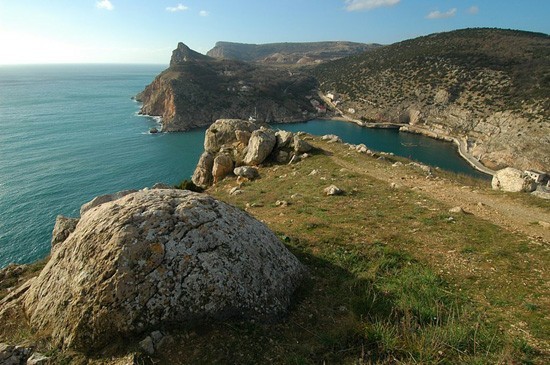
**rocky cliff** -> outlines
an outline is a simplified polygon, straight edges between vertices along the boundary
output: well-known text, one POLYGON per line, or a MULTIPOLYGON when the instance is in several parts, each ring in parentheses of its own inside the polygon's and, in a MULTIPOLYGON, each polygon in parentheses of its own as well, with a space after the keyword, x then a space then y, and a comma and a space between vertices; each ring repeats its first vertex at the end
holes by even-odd
POLYGON ((299 70, 289 70, 261 65, 256 65, 234 60, 221 60, 199 54, 181 43, 173 53, 169 68, 163 72, 135 98, 143 103, 141 114, 162 117, 163 131, 182 131, 201 126, 206 126, 221 118, 255 119, 264 122, 287 122, 307 120, 315 116, 317 112, 308 98, 316 87, 316 82, 313 77, 299 70))
POLYGON ((428 131, 443 136, 453 136, 465 142, 469 152, 487 166, 496 169, 509 166, 550 170, 550 37, 545 34, 493 29, 467 29, 451 32, 435 34, 398 43, 363 54, 320 65, 313 70, 323 92, 337 93, 338 109, 357 120, 409 124, 416 127, 419 132, 428 131))
POLYGON ((208 51, 207 55, 212 57, 253 62, 283 64, 299 64, 318 63, 345 57, 381 47, 377 44, 368 44, 351 42, 335 41, 333 42, 282 43, 258 44, 248 44, 228 42, 217 42, 214 48, 208 51))

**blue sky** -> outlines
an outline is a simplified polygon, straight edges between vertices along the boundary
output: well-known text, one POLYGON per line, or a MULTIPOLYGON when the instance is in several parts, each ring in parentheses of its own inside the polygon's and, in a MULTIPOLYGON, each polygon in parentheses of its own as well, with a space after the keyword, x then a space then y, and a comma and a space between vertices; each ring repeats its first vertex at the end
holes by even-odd
POLYGON ((550 33, 550 0, 277 0, 273 1, 261 0, 0 0, 0 64, 41 63, 148 63, 168 64, 172 49, 181 41, 203 54, 221 40, 248 43, 342 40, 387 44, 431 33, 470 27, 500 27, 550 33))

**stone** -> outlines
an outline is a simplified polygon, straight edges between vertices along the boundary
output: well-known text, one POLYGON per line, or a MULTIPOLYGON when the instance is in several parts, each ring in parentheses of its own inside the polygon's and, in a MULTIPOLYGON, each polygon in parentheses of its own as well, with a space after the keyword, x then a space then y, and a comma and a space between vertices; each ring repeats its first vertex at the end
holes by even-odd
POLYGON ((288 202, 284 200, 277 200, 275 204, 275 206, 280 207, 286 207, 288 206, 288 202))
POLYGON ((52 249, 56 245, 65 241, 68 236, 74 231, 79 220, 78 218, 68 218, 61 215, 58 215, 53 229, 51 243, 52 249))
POLYGON ((279 149, 284 148, 289 146, 293 140, 294 135, 292 132, 281 130, 280 130, 275 133, 277 144, 276 142, 276 147, 279 149))
POLYGON ((235 137, 238 142, 245 146, 248 145, 251 136, 251 132, 247 131, 240 130, 236 130, 235 133, 235 137))
POLYGON ((233 172, 234 163, 230 156, 223 154, 218 154, 214 159, 213 166, 212 170, 213 182, 216 183, 220 181, 229 174, 233 172))
POLYGON ((324 189, 324 193, 328 196, 342 195, 345 192, 339 188, 335 185, 331 185, 324 189))
POLYGON ((255 179, 259 177, 259 173, 257 168, 249 166, 242 166, 235 168, 232 172, 237 176, 243 177, 248 179, 251 180, 255 179))
POLYGON ((131 190, 126 190, 118 192, 113 194, 109 194, 98 196, 94 198, 89 202, 82 205, 80 209, 80 213, 81 217, 86 211, 111 201, 116 200, 126 195, 133 193, 138 190, 131 190))
POLYGON ((491 185, 494 190, 500 190, 508 192, 533 192, 536 188, 536 184, 534 181, 521 171, 515 168, 507 167, 496 172, 493 177, 491 185))
POLYGON ((250 121, 235 119, 220 119, 215 122, 206 130, 205 134, 204 147, 205 151, 214 154, 220 151, 221 148, 225 145, 229 145, 241 140, 244 136, 242 132, 247 132, 251 133, 260 128, 257 124, 250 121), (240 130, 239 134, 235 133, 240 130))
POLYGON ((282 150, 278 150, 276 156, 276 161, 279 163, 287 163, 289 160, 289 153, 286 151, 282 150))
POLYGON ((234 187, 229 191, 229 195, 233 195, 231 196, 242 194, 243 191, 238 187, 234 187))
POLYGON ((360 153, 365 153, 369 150, 368 149, 365 144, 360 144, 355 147, 355 150, 360 153))
POLYGON ((85 212, 75 230, 52 254, 50 259, 39 275, 29 283, 28 289, 21 297, 23 308, 33 330, 50 337, 52 345, 86 352, 101 348, 119 339, 142 335, 146 330, 153 331, 164 326, 197 325, 205 321, 235 318, 271 320, 286 312, 291 302, 291 296, 305 274, 305 268, 286 248, 273 232, 245 212, 206 195, 178 189, 153 189, 134 192, 85 212))
POLYGON ((261 163, 270 155, 274 148, 276 143, 276 137, 272 130, 263 129, 253 131, 250 139, 246 155, 243 161, 245 165, 257 165, 261 163))
POLYGON ((342 140, 339 136, 332 134, 326 134, 328 135, 323 135, 321 138, 322 140, 327 141, 330 143, 341 143, 342 141, 342 140))
POLYGON ((458 213, 456 214, 460 213, 464 214, 465 212, 462 207, 458 206, 454 207, 450 209, 449 210, 450 213, 458 213))
POLYGON ((550 223, 545 221, 538 221, 538 224, 546 229, 550 229, 550 223))
POLYGON ((310 151, 312 150, 312 146, 307 142, 299 137, 300 136, 295 135, 294 138, 293 142, 294 150, 297 154, 299 154, 310 151))
POLYGON ((31 353, 32 349, 27 347, 17 346, 12 346, 5 343, 0 343, 0 364, 5 365, 16 365, 25 364, 31 353))
POLYGON ((28 365, 45 365, 50 363, 50 357, 47 356, 43 354, 36 352, 35 351, 28 359, 26 363, 28 365))
POLYGON ((545 191, 537 189, 530 194, 536 197, 548 200, 550 200, 550 191, 545 191))
POLYGON ((449 101, 450 95, 448 91, 444 89, 439 89, 436 93, 434 97, 434 99, 435 103, 440 104, 447 104, 449 101))
POLYGON ((150 355, 154 354, 155 350, 153 339, 149 336, 146 337, 141 341, 139 343, 140 348, 146 353, 150 355))
POLYGON ((201 187, 205 187, 211 185, 213 181, 212 171, 214 163, 214 156, 209 152, 204 151, 201 155, 198 162, 192 177, 192 182, 196 185, 201 187))
POLYGON ((403 163, 399 161, 398 161, 394 163, 393 162, 392 167, 399 167, 403 165, 403 163))

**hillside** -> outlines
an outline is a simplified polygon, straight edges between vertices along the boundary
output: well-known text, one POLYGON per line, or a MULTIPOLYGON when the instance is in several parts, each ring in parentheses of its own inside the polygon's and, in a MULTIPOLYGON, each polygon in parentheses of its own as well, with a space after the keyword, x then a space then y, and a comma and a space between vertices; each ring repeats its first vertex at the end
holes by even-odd
POLYGON ((247 119, 252 116, 259 121, 270 122, 287 122, 307 120, 315 116, 315 109, 307 98, 316 87, 316 80, 309 75, 298 70, 289 71, 285 69, 253 64, 234 60, 217 59, 200 54, 190 49, 181 42, 173 53, 169 68, 161 73, 147 88, 135 97, 143 103, 140 113, 155 116, 162 116, 163 131, 182 131, 197 127, 209 125, 219 118, 232 118, 247 119))
POLYGON ((410 124, 418 130, 457 137, 467 143, 469 152, 490 168, 500 168, 508 165, 526 169, 530 167, 550 171, 550 39, 548 35, 518 31, 491 29, 466 29, 444 33, 440 33, 400 42, 362 54, 319 65, 312 70, 324 93, 330 92, 339 94, 339 110, 356 120, 410 124))
MULTIPOLYGON (((310 276, 298 290, 288 314, 276 321, 266 323, 253 320, 223 320, 195 326, 175 325, 161 328, 166 341, 149 356, 140 342, 153 328, 136 337, 119 339, 104 349, 85 353, 52 347, 41 333, 30 328, 24 313, 14 312, 0 329, 0 342, 26 344, 51 357, 52 363, 122 364, 133 363, 177 364, 260 363, 287 364, 393 364, 398 363, 447 364, 547 364, 550 355, 548 286, 549 203, 522 195, 512 195, 493 191, 484 183, 433 169, 430 174, 405 159, 376 153, 369 155, 342 143, 331 143, 310 136, 300 135, 315 148, 299 163, 278 165, 268 161, 258 168, 260 179, 250 181, 229 177, 206 190, 208 194, 237 207, 267 224, 306 267, 310 276), (343 195, 327 196, 322 192, 331 183, 345 191, 343 195), (458 205, 464 210, 449 209, 458 205)), ((7 270, 0 278, 0 297, 23 295, 16 288, 38 274, 44 263, 7 270)), ((143 214, 158 217, 158 223, 167 222, 164 216, 142 208, 123 223, 139 227, 143 214)), ((109 206, 114 213, 128 208, 133 199, 127 197, 109 206)), ((71 255, 80 251, 67 244, 67 257, 53 253, 63 263, 72 261, 71 255)), ((93 262, 109 261, 111 255, 92 256, 93 262)), ((87 228, 85 239, 92 234, 102 234, 103 230, 87 228)), ((0 300, 0 313, 11 308, 0 300)), ((120 226, 105 218, 109 226, 120 226)), ((195 224, 194 213, 187 223, 195 224)), ((106 241, 117 239, 104 234, 106 241)), ((140 286, 139 293, 151 290, 140 286)), ((166 203, 165 209, 178 210, 166 203)), ((140 260, 149 263, 156 257, 140 260)))
POLYGON ((259 44, 248 44, 228 42, 217 42, 214 48, 208 51, 207 55, 213 57, 218 58, 238 60, 249 62, 253 62, 283 64, 298 64, 319 63, 325 61, 341 58, 360 53, 380 47, 378 44, 367 44, 351 42, 333 41, 335 42, 281 43, 259 44))

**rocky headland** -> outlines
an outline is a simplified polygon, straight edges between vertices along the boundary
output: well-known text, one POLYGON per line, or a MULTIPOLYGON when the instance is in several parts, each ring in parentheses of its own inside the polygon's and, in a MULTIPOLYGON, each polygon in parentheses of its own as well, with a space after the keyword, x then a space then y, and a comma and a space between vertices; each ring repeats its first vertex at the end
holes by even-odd
POLYGON ((301 70, 289 70, 282 68, 243 62, 236 60, 218 59, 200 54, 190 49, 181 42, 173 53, 169 68, 156 77, 154 81, 135 97, 142 102, 141 114, 162 117, 162 131, 168 132, 189 130, 196 127, 207 126, 222 118, 252 119, 263 122, 292 122, 308 120, 316 116, 318 110, 309 102, 317 85, 314 78, 301 70))

